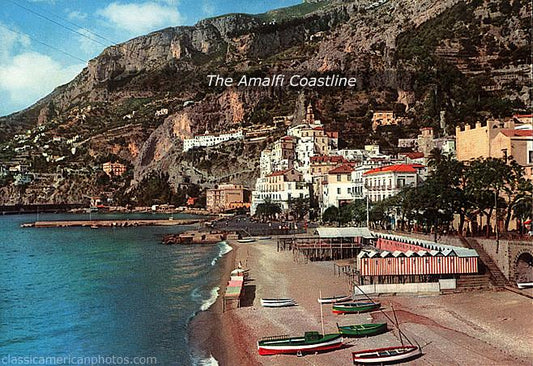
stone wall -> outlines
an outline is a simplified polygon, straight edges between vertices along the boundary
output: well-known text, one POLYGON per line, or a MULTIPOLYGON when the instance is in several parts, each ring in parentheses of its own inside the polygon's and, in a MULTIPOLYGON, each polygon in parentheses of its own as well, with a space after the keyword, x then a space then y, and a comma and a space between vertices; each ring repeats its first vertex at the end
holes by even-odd
POLYGON ((377 284, 361 285, 354 288, 354 294, 358 295, 361 294, 372 294, 395 293, 437 293, 443 290, 456 289, 456 279, 445 279, 438 282, 415 283, 393 284, 377 284))

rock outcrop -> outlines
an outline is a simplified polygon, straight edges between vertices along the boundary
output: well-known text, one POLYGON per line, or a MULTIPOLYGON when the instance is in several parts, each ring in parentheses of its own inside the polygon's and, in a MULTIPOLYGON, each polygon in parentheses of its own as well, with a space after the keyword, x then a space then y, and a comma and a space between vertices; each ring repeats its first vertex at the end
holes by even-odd
MULTIPOLYGON (((416 124, 433 120, 437 126, 440 110, 446 110, 447 122, 460 123, 486 109, 494 113, 493 105, 504 105, 504 101, 512 101, 513 112, 531 104, 531 88, 527 73, 531 66, 530 29, 531 3, 524 0, 418 0, 339 0, 333 1, 305 0, 303 4, 258 15, 234 14, 202 20, 193 26, 168 28, 107 48, 97 57, 71 82, 60 87, 28 109, 0 119, 0 125, 6 133, 1 139, 7 139, 19 130, 38 123, 62 126, 61 134, 83 133, 83 145, 92 159, 108 151, 131 162, 135 169, 134 184, 152 170, 169 171, 174 184, 180 184, 184 175, 194 174, 201 182, 209 172, 192 173, 181 153, 181 141, 186 137, 206 131, 222 131, 256 123, 270 123, 273 115, 293 112, 297 99, 312 100, 325 124, 342 131, 347 145, 356 145, 368 138, 365 119, 371 109, 403 104, 416 124), (277 88, 224 88, 207 86, 207 75, 214 73, 229 75, 248 73, 267 75, 280 72, 308 74, 325 73, 344 73, 358 78, 357 90, 329 90, 277 88), (105 130, 129 124, 138 125, 136 134, 125 134, 125 140, 117 144, 119 136, 107 137, 105 130), (96 107, 74 123, 74 111, 88 105, 96 107), (155 112, 161 108, 168 109, 168 114, 156 117, 155 112), (439 101, 428 100, 436 89, 439 101)), ((247 160, 227 168, 246 174, 256 161, 250 154, 247 160)), ((220 180, 228 178, 221 173, 220 180)))

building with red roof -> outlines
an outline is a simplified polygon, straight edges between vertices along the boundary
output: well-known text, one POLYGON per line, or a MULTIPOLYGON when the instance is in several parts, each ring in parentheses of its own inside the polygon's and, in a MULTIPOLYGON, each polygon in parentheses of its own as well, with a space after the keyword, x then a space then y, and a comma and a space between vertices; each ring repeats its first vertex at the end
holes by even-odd
POLYGON ((351 202, 354 200, 356 191, 353 176, 355 169, 351 164, 345 163, 334 168, 329 171, 326 178, 321 186, 322 202, 321 206, 322 212, 326 210, 329 207, 333 206, 338 207, 351 202))
POLYGON ((401 190, 408 186, 415 187, 419 185, 425 178, 426 174, 426 166, 419 164, 395 164, 397 165, 384 166, 375 168, 368 171, 363 174, 364 186, 368 197, 372 202, 380 201, 398 194, 401 190))
POLYGON ((533 177, 532 171, 533 165, 533 130, 503 129, 494 137, 490 147, 490 153, 491 157, 500 158, 513 157, 514 160, 524 168, 526 178, 531 180, 533 177))

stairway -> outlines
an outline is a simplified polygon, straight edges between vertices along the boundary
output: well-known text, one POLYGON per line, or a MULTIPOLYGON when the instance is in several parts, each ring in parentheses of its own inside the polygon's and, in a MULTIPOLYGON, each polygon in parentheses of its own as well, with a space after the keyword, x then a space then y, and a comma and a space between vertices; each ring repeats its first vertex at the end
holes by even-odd
POLYGON ((460 241, 467 247, 476 250, 479 256, 479 259, 488 274, 491 283, 494 287, 499 288, 503 288, 507 285, 509 285, 509 281, 505 277, 494 261, 490 257, 481 246, 474 238, 465 238, 460 235, 460 241))

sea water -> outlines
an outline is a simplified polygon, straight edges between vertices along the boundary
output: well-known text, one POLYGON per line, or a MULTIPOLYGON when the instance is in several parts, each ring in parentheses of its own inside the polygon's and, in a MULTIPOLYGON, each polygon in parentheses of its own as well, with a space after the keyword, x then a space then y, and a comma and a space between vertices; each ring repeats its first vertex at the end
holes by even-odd
MULTIPOLYGON (((187 325, 197 312, 208 309, 217 299, 220 274, 219 258, 232 249, 223 242, 216 245, 168 246, 160 244, 162 235, 186 230, 188 227, 70 228, 20 228, 21 223, 39 220, 88 219, 88 215, 33 214, 0 216, 0 361, 34 357, 32 361, 38 361, 37 357, 47 357, 50 364, 58 364, 62 361, 97 360, 100 364, 119 363, 134 359, 145 364, 174 365, 217 364, 215 359, 193 360, 187 342, 187 325)), ((92 215, 92 219, 156 218, 152 215, 92 215)), ((185 218, 174 215, 175 219, 185 218)))

